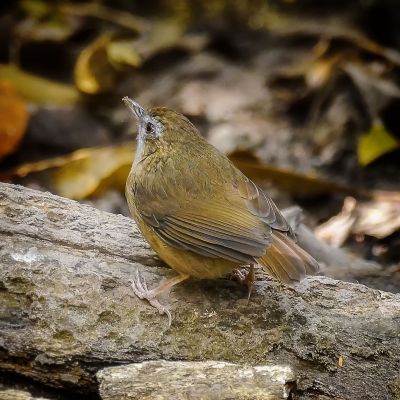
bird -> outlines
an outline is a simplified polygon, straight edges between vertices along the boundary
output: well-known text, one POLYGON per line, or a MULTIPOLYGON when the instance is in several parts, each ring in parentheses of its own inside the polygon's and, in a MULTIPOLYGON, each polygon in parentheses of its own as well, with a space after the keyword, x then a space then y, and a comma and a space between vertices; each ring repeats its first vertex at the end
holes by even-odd
POLYGON ((213 279, 227 276, 242 266, 250 265, 250 271, 243 280, 251 287, 254 280, 254 268, 259 266, 272 277, 284 283, 289 284, 300 281, 307 275, 316 274, 319 269, 318 262, 297 244, 294 232, 273 201, 266 193, 234 166, 227 156, 221 153, 202 136, 191 122, 181 113, 165 107, 155 107, 147 110, 126 95, 122 100, 136 118, 138 127, 137 144, 133 162, 126 184, 125 194, 130 212, 146 240, 162 260, 179 274, 163 282, 156 288, 149 290, 146 281, 137 273, 131 284, 134 294, 141 299, 145 299, 161 313, 167 314, 170 326, 171 322, 171 312, 158 301, 157 296, 173 286, 190 278, 213 279))

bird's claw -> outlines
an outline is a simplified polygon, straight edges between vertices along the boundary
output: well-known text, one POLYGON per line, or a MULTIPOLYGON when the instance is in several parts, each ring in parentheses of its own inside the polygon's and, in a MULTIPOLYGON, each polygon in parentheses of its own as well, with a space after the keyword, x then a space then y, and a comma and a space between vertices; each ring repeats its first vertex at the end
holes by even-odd
POLYGON ((254 268, 252 265, 249 272, 245 273, 239 269, 235 269, 231 274, 231 279, 237 280, 238 282, 247 286, 248 291, 247 300, 247 304, 249 303, 254 284, 254 268))
POLYGON ((148 289, 147 284, 145 279, 141 277, 137 269, 135 278, 129 281, 131 285, 132 290, 137 297, 143 300, 143 299, 147 300, 150 304, 152 306, 158 310, 160 314, 166 314, 168 318, 168 327, 170 327, 172 322, 172 316, 169 310, 159 302, 152 291, 148 289))
POLYGON ((230 275, 230 279, 235 280, 242 284, 244 284, 245 283, 246 275, 244 272, 239 269, 234 269, 230 275))

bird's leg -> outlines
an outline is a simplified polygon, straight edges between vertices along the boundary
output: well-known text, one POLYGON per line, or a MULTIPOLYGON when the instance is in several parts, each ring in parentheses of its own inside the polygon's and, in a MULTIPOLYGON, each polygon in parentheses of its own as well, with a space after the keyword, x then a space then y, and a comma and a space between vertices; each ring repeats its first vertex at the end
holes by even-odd
POLYGON ((245 283, 248 288, 248 295, 247 302, 249 303, 250 298, 254 284, 255 278, 255 268, 253 263, 250 264, 250 269, 248 273, 245 278, 245 283))
POLYGON ((162 314, 165 313, 168 318, 169 326, 171 325, 172 317, 170 311, 157 300, 156 296, 175 285, 189 278, 189 275, 181 274, 175 277, 169 279, 162 283, 157 287, 151 290, 148 289, 147 284, 144 278, 142 278, 137 269, 135 279, 130 281, 132 289, 136 296, 141 299, 145 299, 162 314))
POLYGON ((249 303, 249 301, 252 291, 255 279, 255 272, 254 263, 250 264, 250 268, 247 274, 242 274, 244 273, 239 270, 235 270, 232 274, 233 277, 239 282, 246 285, 248 289, 248 295, 247 299, 249 303))

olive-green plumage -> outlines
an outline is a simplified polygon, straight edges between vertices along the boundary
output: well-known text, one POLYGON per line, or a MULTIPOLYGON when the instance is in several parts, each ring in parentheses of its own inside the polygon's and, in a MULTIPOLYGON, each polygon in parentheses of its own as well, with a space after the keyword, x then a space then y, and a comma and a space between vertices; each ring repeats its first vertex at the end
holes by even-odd
POLYGON ((227 274, 239 266, 254 263, 262 265, 268 273, 284 282, 299 281, 307 274, 315 273, 318 269, 318 263, 294 242, 294 236, 287 222, 269 196, 244 175, 222 154, 202 137, 185 116, 166 108, 155 108, 145 111, 138 104, 127 98, 124 99, 139 118, 139 130, 138 145, 133 166, 126 185, 126 194, 130 210, 146 239, 162 259, 180 274, 201 278, 216 278, 227 274))

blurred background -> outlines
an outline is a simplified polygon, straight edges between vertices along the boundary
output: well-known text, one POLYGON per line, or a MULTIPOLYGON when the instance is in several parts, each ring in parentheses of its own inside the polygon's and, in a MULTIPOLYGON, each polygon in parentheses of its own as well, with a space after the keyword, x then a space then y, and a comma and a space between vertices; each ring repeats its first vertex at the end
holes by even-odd
POLYGON ((344 247, 357 257, 378 263, 380 271, 362 278, 363 282, 378 288, 395 292, 400 292, 400 150, 400 5, 396 0, 319 1, 315 0, 236 0, 81 1, 77 2, 23 0, 0 3, 0 181, 24 185, 88 203, 106 211, 128 215, 124 194, 125 181, 132 162, 135 145, 135 121, 120 100, 127 94, 146 107, 162 105, 171 107, 185 114, 208 140, 226 154, 247 175, 267 190, 280 207, 298 204, 304 209, 305 220, 319 238, 336 247, 344 247))

